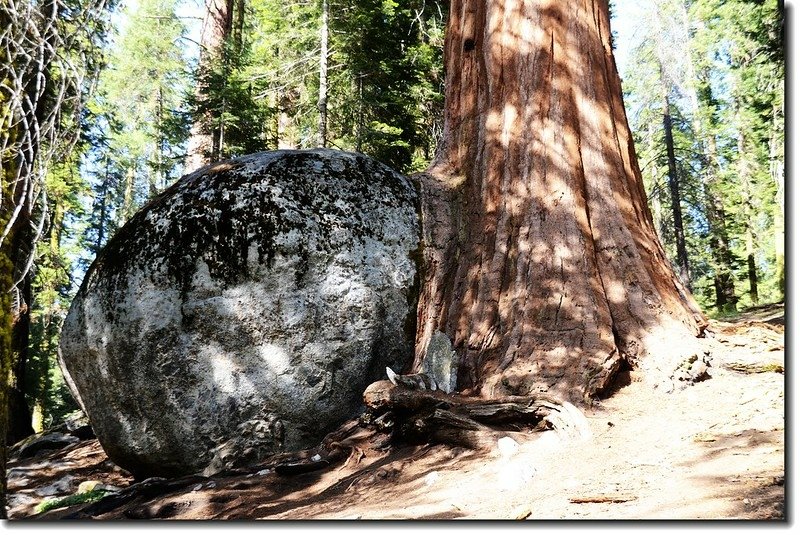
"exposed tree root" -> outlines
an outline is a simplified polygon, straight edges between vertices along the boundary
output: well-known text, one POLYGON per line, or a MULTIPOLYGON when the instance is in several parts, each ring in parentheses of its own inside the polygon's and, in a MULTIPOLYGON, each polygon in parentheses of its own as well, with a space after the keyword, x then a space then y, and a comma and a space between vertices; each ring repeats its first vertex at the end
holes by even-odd
POLYGON ((396 386, 388 381, 379 381, 369 386, 364 393, 364 400, 370 414, 393 424, 394 431, 402 438, 413 441, 432 442, 461 446, 480 451, 492 450, 509 429, 521 426, 542 430, 552 428, 562 435, 575 438, 587 438, 590 434, 588 423, 582 413, 571 404, 549 396, 509 396, 493 399, 447 394, 440 391, 414 390, 396 386))
POLYGON ((172 492, 177 492, 190 487, 215 486, 214 479, 235 476, 250 475, 261 471, 270 470, 281 476, 291 476, 323 469, 346 460, 361 451, 354 445, 357 438, 360 429, 358 420, 350 420, 328 435, 317 447, 300 451, 276 453, 256 464, 245 467, 229 469, 209 476, 193 475, 172 479, 154 477, 138 482, 119 492, 108 495, 93 503, 79 506, 66 513, 56 513, 55 519, 86 519, 96 517, 137 501, 145 501, 172 492))

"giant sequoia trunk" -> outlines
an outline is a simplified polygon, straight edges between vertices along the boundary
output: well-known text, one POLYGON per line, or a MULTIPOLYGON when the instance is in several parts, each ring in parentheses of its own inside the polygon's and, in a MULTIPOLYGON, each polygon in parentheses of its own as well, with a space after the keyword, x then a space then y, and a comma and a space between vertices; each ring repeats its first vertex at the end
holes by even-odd
POLYGON ((486 396, 523 395, 547 391, 573 399, 602 396, 625 361, 658 380, 671 377, 685 359, 698 351, 692 344, 706 324, 696 303, 675 275, 655 234, 623 106, 621 86, 612 54, 608 4, 603 0, 452 0, 445 52, 447 77, 444 136, 434 163, 422 177, 425 276, 418 311, 415 369, 419 369, 430 338, 438 329, 450 337, 459 356, 459 389, 486 396))

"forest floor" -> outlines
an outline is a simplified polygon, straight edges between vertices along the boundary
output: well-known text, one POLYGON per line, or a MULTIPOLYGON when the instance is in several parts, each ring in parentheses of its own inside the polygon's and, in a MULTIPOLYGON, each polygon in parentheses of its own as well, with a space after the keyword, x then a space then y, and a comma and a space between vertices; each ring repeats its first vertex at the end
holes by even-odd
POLYGON ((711 321, 709 344, 714 345, 710 379, 673 393, 656 392, 637 379, 636 372, 627 372, 614 395, 584 410, 593 435, 582 442, 560 438, 555 431, 533 433, 512 452, 482 454, 443 445, 378 448, 376 437, 365 432, 348 460, 326 469, 300 475, 282 476, 269 469, 227 477, 189 478, 166 485, 162 480, 94 512, 81 504, 36 515, 33 508, 47 496, 65 496, 75 492, 80 481, 94 480, 124 488, 132 483, 132 478, 108 461, 95 439, 9 465, 9 512, 12 519, 85 517, 101 519, 151 518, 172 519, 603 519, 785 519, 785 432, 784 305, 772 305, 721 321, 711 321))

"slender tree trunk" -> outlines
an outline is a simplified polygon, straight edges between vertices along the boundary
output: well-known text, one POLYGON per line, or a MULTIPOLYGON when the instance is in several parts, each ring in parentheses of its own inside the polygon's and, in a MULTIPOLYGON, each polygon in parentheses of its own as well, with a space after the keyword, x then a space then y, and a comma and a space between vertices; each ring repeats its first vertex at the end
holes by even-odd
POLYGON ((420 177, 422 192, 424 278, 418 311, 416 360, 413 367, 418 370, 433 332, 442 331, 451 338, 460 360, 458 382, 461 390, 493 396, 551 391, 575 400, 604 394, 623 362, 641 367, 654 383, 669 383, 687 356, 700 354, 692 339, 702 333, 706 323, 697 305, 673 272, 655 233, 623 106, 621 86, 612 54, 608 1, 529 0, 452 0, 445 47, 447 79, 443 141, 428 172, 420 177))
POLYGON ((691 290, 691 282, 682 216, 680 201, 680 186, 675 153, 672 124, 672 119, 669 96, 665 94, 663 106, 663 123, 668 166, 668 176, 673 224, 677 255, 677 263, 679 267, 681 280, 691 290))
POLYGON ((281 94, 279 101, 279 107, 277 125, 277 141, 278 149, 297 149, 297 144, 291 132, 292 118, 290 111, 294 110, 294 103, 290 94, 281 94))
POLYGON ((750 170, 748 160, 746 156, 746 142, 742 123, 740 118, 737 143, 738 157, 738 171, 744 207, 745 244, 748 269, 749 295, 752 306, 759 303, 758 291, 758 280, 755 259, 755 252, 754 211, 750 180, 750 170))
POLYGON ((109 189, 109 183, 110 179, 109 172, 109 167, 110 161, 107 153, 106 155, 105 160, 105 174, 100 193, 101 197, 100 203, 100 212, 98 224, 97 236, 95 244, 95 253, 99 252, 104 243, 106 227, 107 209, 109 189))
POLYGON ((701 160, 704 167, 704 197, 705 211, 709 226, 711 252, 714 269, 714 278, 716 306, 719 312, 725 313, 735 311, 738 300, 735 290, 735 280, 732 272, 733 256, 730 247, 727 228, 725 211, 721 201, 716 195, 718 178, 722 174, 717 162, 717 156, 716 141, 712 134, 706 138, 706 153, 702 155, 701 160))
POLYGON ((157 95, 157 105, 156 114, 158 137, 156 144, 156 170, 154 182, 151 186, 150 196, 154 196, 165 187, 166 180, 164 176, 164 137, 163 92, 162 88, 159 84, 157 95))
POLYGON ((215 65, 224 60, 224 46, 231 33, 234 0, 206 0, 206 9, 201 36, 201 46, 198 70, 198 81, 195 96, 200 112, 195 118, 191 128, 185 165, 185 172, 191 172, 211 162, 219 153, 215 146, 220 137, 219 126, 220 117, 219 112, 215 115, 209 107, 209 75, 215 65))
POLYGON ((360 72, 357 79, 358 89, 358 106, 357 119, 356 142, 356 152, 361 152, 363 143, 365 119, 364 100, 364 74, 360 72))
POLYGON ((244 42, 244 28, 245 14, 246 0, 236 0, 235 9, 234 37, 234 41, 237 53, 242 53, 244 42))
POLYGON ((226 111, 226 100, 223 96, 221 103, 220 113, 218 119, 218 125, 217 129, 218 135, 215 141, 212 159, 212 161, 217 161, 227 157, 227 153, 225 150, 225 125, 224 118, 226 111))
POLYGON ((328 46, 329 40, 329 8, 327 0, 321 0, 321 11, 319 73, 320 80, 319 84, 318 107, 319 114, 318 143, 319 147, 327 147, 328 101, 328 58, 329 50, 328 46))
POLYGON ((785 299, 785 235, 784 228, 785 224, 784 201, 785 182, 783 156, 783 137, 782 121, 783 113, 782 106, 774 105, 773 110, 773 126, 770 138, 770 169, 771 175, 776 185, 776 192, 775 205, 773 209, 774 232, 776 283, 781 299, 785 299))
POLYGON ((135 163, 132 163, 130 167, 126 170, 125 179, 125 187, 123 197, 123 205, 119 220, 118 228, 120 227, 134 214, 134 191, 136 172, 135 163))

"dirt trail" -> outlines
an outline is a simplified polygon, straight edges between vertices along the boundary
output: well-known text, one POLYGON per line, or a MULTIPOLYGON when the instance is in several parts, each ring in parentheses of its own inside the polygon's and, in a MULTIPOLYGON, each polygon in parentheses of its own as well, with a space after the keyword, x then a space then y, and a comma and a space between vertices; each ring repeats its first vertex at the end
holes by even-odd
MULTIPOLYGON (((710 344, 714 345, 710 379, 674 393, 656 392, 638 380, 635 372, 628 372, 615 395, 585 410, 593 436, 584 442, 561 440, 554 431, 531 434, 515 450, 487 455, 444 446, 407 447, 381 451, 366 434, 347 463, 300 476, 284 477, 269 471, 224 478, 203 479, 154 497, 137 496, 94 518, 401 519, 784 519, 784 345, 783 308, 779 305, 728 322, 712 322, 710 344)), ((71 477, 56 494, 70 494, 82 480, 95 479, 123 487, 131 481, 121 470, 111 470, 95 440, 23 462, 12 463, 9 475, 13 519, 29 517, 41 497, 34 490, 71 477)), ((61 518, 80 511, 85 505, 47 512, 44 518, 61 518)))

